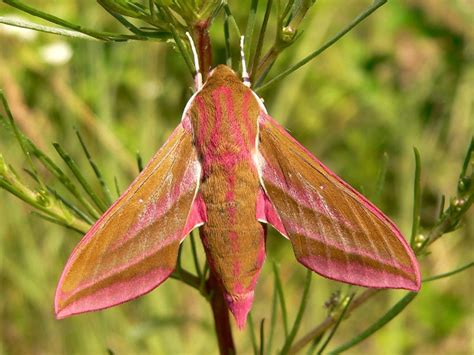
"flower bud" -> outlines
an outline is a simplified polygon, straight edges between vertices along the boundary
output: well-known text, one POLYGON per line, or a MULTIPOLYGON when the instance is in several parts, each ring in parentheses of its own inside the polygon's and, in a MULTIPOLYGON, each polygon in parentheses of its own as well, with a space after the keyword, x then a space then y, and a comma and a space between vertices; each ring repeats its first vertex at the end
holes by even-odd
POLYGON ((464 176, 460 178, 458 184, 458 192, 463 193, 469 190, 470 187, 472 182, 470 177, 468 176, 464 176))
POLYGON ((294 38, 297 32, 294 27, 288 26, 285 27, 284 26, 281 32, 281 40, 286 43, 287 43, 291 42, 294 38))
POLYGON ((40 204, 45 207, 49 207, 51 204, 49 194, 46 190, 42 189, 41 189, 36 192, 36 201, 40 204))

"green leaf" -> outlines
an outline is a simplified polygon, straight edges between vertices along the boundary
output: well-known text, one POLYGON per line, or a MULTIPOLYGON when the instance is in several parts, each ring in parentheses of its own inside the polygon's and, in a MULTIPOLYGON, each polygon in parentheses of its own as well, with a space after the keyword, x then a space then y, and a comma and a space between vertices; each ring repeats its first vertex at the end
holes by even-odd
POLYGON ((366 339, 380 329, 398 315, 402 311, 406 308, 417 295, 418 294, 414 292, 410 292, 405 296, 398 302, 386 313, 378 320, 370 326, 364 331, 347 342, 333 350, 328 353, 332 355, 335 354, 339 354, 351 348, 366 339))
POLYGON ((349 306, 351 303, 355 295, 355 293, 354 293, 349 296, 349 297, 345 299, 344 306, 338 318, 336 323, 333 328, 332 328, 330 333, 321 347, 317 353, 318 355, 322 354, 325 349, 333 337, 340 325, 345 316, 349 306))
POLYGON ((307 303, 311 282, 312 274, 312 270, 307 270, 305 283, 303 293, 301 300, 299 309, 294 323, 292 329, 290 333, 286 339, 282 350, 281 351, 280 355, 284 355, 288 353, 293 342, 296 336, 300 326, 304 313, 307 303))
POLYGON ((422 282, 429 282, 448 277, 461 272, 473 266, 474 266, 474 262, 471 262, 467 264, 449 272, 448 272, 441 274, 432 276, 422 279, 422 282))
POLYGON ((412 231, 410 241, 410 246, 413 248, 415 245, 415 239, 418 234, 419 230, 420 222, 421 194, 421 161, 419 151, 414 147, 415 163, 414 191, 414 202, 412 216, 412 231))
MULTIPOLYGON (((99 210, 102 214, 107 209, 107 205, 99 198, 80 171, 80 169, 75 162, 63 149, 58 143, 54 143, 53 146, 69 168, 85 191, 94 203, 99 210)), ((95 212, 97 218, 99 217, 97 212, 95 212)))
POLYGON ((349 32, 356 26, 365 19, 369 16, 380 7, 385 4, 389 0, 375 0, 371 6, 370 6, 353 20, 353 21, 324 44, 318 49, 314 51, 308 55, 300 61, 288 69, 279 74, 264 84, 258 87, 255 87, 253 90, 259 93, 266 89, 275 83, 281 80, 295 71, 317 57, 330 47, 349 32))
POLYGON ((285 337, 288 337, 289 330, 288 329, 288 321, 286 303, 285 299, 284 292, 281 282, 278 265, 274 262, 273 261, 272 266, 272 267, 274 275, 274 282, 277 288, 278 296, 279 301, 281 309, 282 317, 283 324, 285 337))

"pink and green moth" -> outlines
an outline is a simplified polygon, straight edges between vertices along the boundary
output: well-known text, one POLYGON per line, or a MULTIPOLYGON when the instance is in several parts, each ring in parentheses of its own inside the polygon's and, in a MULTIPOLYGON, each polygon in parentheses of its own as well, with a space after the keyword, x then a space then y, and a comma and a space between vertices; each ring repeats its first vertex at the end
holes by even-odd
POLYGON ((397 227, 375 206, 321 163, 268 114, 260 98, 228 66, 220 65, 211 71, 204 85, 191 97, 184 110, 181 121, 167 141, 128 188, 95 224, 76 247, 65 266, 56 291, 55 308, 58 318, 106 308, 134 299, 151 291, 167 279, 176 267, 179 245, 191 230, 198 227, 211 272, 223 291, 226 302, 239 327, 243 327, 254 298, 254 290, 265 258, 266 224, 270 225, 291 242, 297 260, 306 267, 327 278, 361 286, 377 288, 398 288, 416 291, 420 289, 420 274, 415 256, 397 227))

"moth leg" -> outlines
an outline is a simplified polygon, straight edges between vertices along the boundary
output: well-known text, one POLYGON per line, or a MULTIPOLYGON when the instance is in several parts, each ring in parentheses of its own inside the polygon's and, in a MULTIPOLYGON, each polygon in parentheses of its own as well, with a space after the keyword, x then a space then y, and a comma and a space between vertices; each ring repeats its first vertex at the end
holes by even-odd
POLYGON ((244 41, 245 37, 243 36, 241 36, 240 43, 240 52, 242 64, 242 76, 243 84, 248 87, 251 87, 251 84, 249 74, 247 70, 246 62, 245 58, 244 47, 244 41))
POLYGON ((186 32, 186 36, 188 37, 193 55, 195 70, 196 74, 195 75, 195 87, 196 91, 199 91, 202 87, 203 85, 202 74, 200 69, 199 60, 196 48, 193 40, 192 37, 189 32, 186 32))

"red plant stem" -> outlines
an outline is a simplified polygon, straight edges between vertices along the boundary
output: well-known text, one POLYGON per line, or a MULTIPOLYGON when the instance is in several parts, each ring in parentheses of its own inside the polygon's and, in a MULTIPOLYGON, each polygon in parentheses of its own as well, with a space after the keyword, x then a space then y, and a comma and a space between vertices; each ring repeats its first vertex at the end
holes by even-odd
POLYGON ((212 64, 212 56, 211 43, 208 30, 209 20, 197 22, 193 27, 193 37, 197 43, 196 43, 202 76, 205 82, 212 64))
POLYGON ((216 279, 211 271, 207 284, 208 291, 211 296, 210 301, 213 315, 216 334, 218 340, 219 350, 221 355, 234 355, 236 352, 233 339, 228 308, 223 295, 221 288, 216 279))

